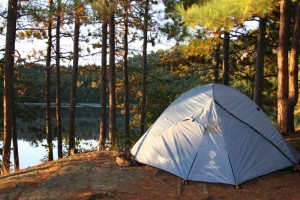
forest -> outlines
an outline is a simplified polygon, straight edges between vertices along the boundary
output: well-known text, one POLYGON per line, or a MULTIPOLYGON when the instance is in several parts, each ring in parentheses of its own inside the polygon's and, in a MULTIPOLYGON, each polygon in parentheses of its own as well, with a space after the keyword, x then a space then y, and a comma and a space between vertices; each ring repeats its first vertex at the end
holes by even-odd
POLYGON ((282 135, 295 134, 299 125, 298 85, 299 37, 300 0, 259 0, 255 1, 205 0, 172 1, 162 0, 45 0, 41 1, 31 0, 7 0, 0 9, 1 17, 0 34, 3 45, 0 52, 1 98, 1 107, 0 132, 2 143, 2 155, 1 174, 10 174, 12 164, 15 171, 19 170, 18 151, 18 131, 16 124, 16 117, 29 120, 31 111, 21 106, 27 103, 45 103, 45 117, 43 129, 40 134, 47 140, 47 157, 49 161, 53 160, 53 140, 57 139, 58 158, 79 153, 76 144, 75 112, 77 103, 97 103, 101 105, 99 124, 99 150, 110 149, 128 149, 143 134, 174 99, 187 90, 198 85, 213 83, 225 84, 235 88, 244 93, 263 109, 282 135), (61 106, 70 105, 68 134, 66 132, 68 151, 66 156, 63 152, 63 128, 61 122, 61 106), (19 51, 16 47, 25 42, 36 42, 36 48, 19 51), (123 117, 122 129, 116 125, 116 115, 123 117), (9 162, 13 150, 14 163, 9 162), (55 103, 55 114, 50 108, 55 103), (164 43, 169 48, 160 48, 164 43))

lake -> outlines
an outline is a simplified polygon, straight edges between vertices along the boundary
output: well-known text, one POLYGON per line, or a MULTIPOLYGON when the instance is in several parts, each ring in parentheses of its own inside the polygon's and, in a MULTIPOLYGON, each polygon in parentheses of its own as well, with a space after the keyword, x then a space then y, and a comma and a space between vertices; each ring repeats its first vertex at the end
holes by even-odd
MULTIPOLYGON (((20 164, 21 169, 36 165, 46 160, 47 153, 45 147, 46 143, 44 130, 45 124, 45 104, 31 103, 20 105, 20 111, 18 111, 17 120, 18 141, 20 164)), ((82 150, 94 150, 98 149, 99 128, 100 118, 100 113, 101 109, 100 104, 78 103, 76 107, 76 119, 75 117, 76 135, 77 147, 82 150)), ((63 142, 64 140, 63 148, 66 154, 68 145, 67 141, 69 124, 69 105, 65 104, 62 107, 62 122, 63 142)), ((54 136, 53 145, 54 143, 54 159, 57 159, 57 143, 55 135, 56 134, 55 129, 56 124, 55 121, 55 104, 52 104, 52 133, 54 136)), ((119 116, 117 120, 118 127, 122 127, 122 118, 119 116)), ((10 158, 13 159, 13 154, 10 158)))
MULTIPOLYGON (((20 169, 22 169, 33 166, 37 165, 48 160, 46 159, 47 153, 44 145, 46 145, 46 140, 44 140, 37 145, 31 143, 31 142, 19 139, 18 141, 19 155, 20 169)), ((98 147, 98 141, 94 140, 81 140, 80 144, 82 149, 89 150, 97 149, 98 147)), ((54 145, 53 153, 54 159, 58 159, 57 152, 57 146, 56 148, 57 140, 53 141, 54 145)), ((13 153, 11 156, 11 161, 13 164, 13 153)))

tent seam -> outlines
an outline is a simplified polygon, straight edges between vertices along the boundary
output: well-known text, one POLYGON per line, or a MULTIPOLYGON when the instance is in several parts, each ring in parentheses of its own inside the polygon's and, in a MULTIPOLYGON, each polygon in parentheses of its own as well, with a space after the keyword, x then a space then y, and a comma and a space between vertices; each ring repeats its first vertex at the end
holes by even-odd
POLYGON ((228 158, 230 165, 230 166, 233 176, 235 184, 236 186, 238 184, 236 180, 236 178, 232 165, 230 157, 228 153, 227 154, 228 158))
POLYGON ((198 155, 198 154, 197 152, 194 158, 191 166, 189 171, 185 180, 188 180, 188 178, 192 169, 196 159, 198 155))
POLYGON ((221 105, 219 102, 214 99, 214 102, 219 106, 225 111, 233 117, 236 118, 236 119, 249 127, 257 133, 263 138, 276 148, 281 154, 285 157, 293 164, 298 164, 296 163, 288 156, 275 144, 261 133, 259 131, 249 124, 236 116, 221 105))

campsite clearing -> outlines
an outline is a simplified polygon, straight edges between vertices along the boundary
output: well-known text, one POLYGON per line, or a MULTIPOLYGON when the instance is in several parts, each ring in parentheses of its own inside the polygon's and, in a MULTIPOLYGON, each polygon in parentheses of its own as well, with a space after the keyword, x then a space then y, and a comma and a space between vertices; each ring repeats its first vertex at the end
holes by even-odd
MULTIPOLYGON (((41 164, 37 166, 22 170, 7 176, 0 177, 0 199, 81 199, 108 199, 125 200, 129 199, 138 200, 142 200, 153 199, 158 200, 181 199, 197 200, 202 199, 206 200, 221 199, 284 199, 294 200, 299 199, 300 193, 299 186, 300 176, 300 172, 295 172, 288 170, 284 170, 269 174, 246 182, 242 185, 242 189, 236 190, 232 185, 203 183, 199 182, 190 182, 190 185, 181 185, 181 180, 177 177, 167 172, 161 171, 149 166, 119 167, 115 161, 116 152, 94 152, 79 155, 41 164)), ((288 141, 300 151, 300 137, 290 137, 288 141)))

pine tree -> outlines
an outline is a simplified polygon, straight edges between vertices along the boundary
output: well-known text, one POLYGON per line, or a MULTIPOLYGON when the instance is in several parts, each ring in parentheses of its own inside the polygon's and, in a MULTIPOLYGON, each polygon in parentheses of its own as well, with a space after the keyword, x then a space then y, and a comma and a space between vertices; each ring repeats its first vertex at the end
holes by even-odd
POLYGON ((294 117, 294 111, 298 101, 298 71, 299 71, 298 66, 299 47, 300 29, 300 0, 296 2, 295 8, 296 6, 294 25, 292 40, 291 47, 290 55, 289 76, 289 87, 288 85, 289 91, 289 101, 288 122, 289 132, 291 133, 295 132, 294 117))
MULTIPOLYGON (((124 133, 126 138, 130 137, 129 136, 129 129, 130 119, 129 100, 129 89, 128 70, 128 41, 129 27, 128 23, 129 18, 129 14, 130 0, 124 0, 124 35, 124 39, 123 43, 124 47, 123 62, 123 74, 124 94, 124 133)), ((126 142, 126 147, 127 145, 127 140, 126 142)))
POLYGON ((101 69, 101 104, 100 123, 100 127, 99 144, 100 150, 104 150, 105 149, 105 145, 107 134, 107 114, 107 86, 107 43, 108 31, 107 33, 108 23, 107 18, 104 16, 102 20, 102 40, 101 69))
POLYGON ((266 41, 265 37, 266 33, 267 20, 265 17, 261 17, 259 23, 259 31, 257 43, 257 55, 255 69, 255 74, 254 89, 254 93, 253 97, 254 101, 258 106, 262 107, 262 97, 263 89, 264 69, 264 61, 266 45, 266 41))
POLYGON ((2 163, 1 174, 5 175, 10 173, 10 165, 11 143, 13 127, 13 102, 12 104, 13 96, 13 78, 14 60, 15 48, 16 30, 16 26, 18 6, 18 0, 9 0, 8 3, 7 26, 6 39, 5 57, 4 74, 4 84, 3 99, 4 125, 3 146, 2 163))
POLYGON ((99 142, 99 150, 105 150, 106 141, 107 137, 107 86, 108 79, 107 81, 108 76, 107 69, 107 57, 108 51, 107 53, 108 45, 108 30, 109 20, 111 15, 114 11, 114 6, 107 0, 96 0, 91 2, 91 5, 94 11, 96 17, 100 20, 102 24, 101 31, 101 73, 100 77, 101 81, 101 104, 100 119, 99 142))
POLYGON ((60 76, 60 63, 61 55, 60 48, 61 28, 61 22, 62 8, 62 4, 61 0, 57 0, 57 11, 56 18, 57 16, 56 23, 56 126, 57 138, 58 158, 62 158, 63 156, 62 143, 62 129, 61 110, 61 83, 60 76))
POLYGON ((242 24, 245 20, 249 19, 254 16, 264 16, 272 10, 274 6, 272 0, 242 1, 220 0, 212 0, 210 1, 202 1, 199 3, 193 4, 186 9, 184 4, 178 4, 176 8, 183 18, 184 23, 189 26, 196 28, 198 26, 205 28, 214 32, 224 29, 223 30, 224 39, 223 44, 223 84, 228 85, 229 83, 229 51, 230 31, 234 26, 242 24))
POLYGON ((79 46, 80 28, 81 22, 80 24, 81 17, 83 13, 83 6, 81 2, 81 0, 74 0, 75 6, 75 17, 74 36, 73 57, 73 64, 72 77, 71 86, 70 105, 70 109, 69 136, 69 155, 73 155, 76 153, 75 142, 75 119, 76 99, 76 90, 77 84, 78 72, 79 62, 78 64, 79 58, 79 46))
POLYGON ((146 98, 147 90, 146 86, 147 82, 146 78, 147 72, 147 52, 148 34, 148 22, 149 4, 149 0, 146 0, 144 6, 144 14, 143 19, 144 17, 143 30, 143 60, 142 64, 143 68, 142 75, 142 97, 141 108, 140 127, 140 134, 143 134, 145 131, 145 127, 146 109, 146 102, 147 102, 146 98))
MULTIPOLYGON (((115 58, 116 54, 115 49, 115 15, 114 10, 113 8, 112 11, 109 16, 109 80, 109 131, 109 142, 112 148, 114 148, 116 140, 116 94, 115 75, 116 75, 115 68, 115 58)), ((115 3, 114 0, 110 0, 110 3, 109 1, 111 7, 114 8, 115 3)))
POLYGON ((47 49, 46 68, 46 99, 45 97, 46 103, 46 131, 45 129, 47 140, 48 160, 51 161, 53 160, 53 148, 52 139, 51 112, 51 104, 50 100, 51 80, 51 61, 52 37, 52 24, 53 4, 53 0, 49 0, 49 9, 48 28, 48 34, 47 49))
POLYGON ((279 130, 282 134, 286 134, 289 132, 288 121, 288 102, 289 104, 288 97, 288 84, 289 86, 288 77, 288 52, 289 36, 290 22, 291 0, 282 0, 280 3, 280 26, 279 35, 278 58, 278 82, 277 101, 278 108, 277 125, 279 130))
POLYGON ((224 35, 223 42, 223 57, 222 74, 222 84, 227 85, 229 85, 229 60, 230 54, 229 50, 230 42, 230 33, 226 31, 225 31, 223 35, 224 35))

